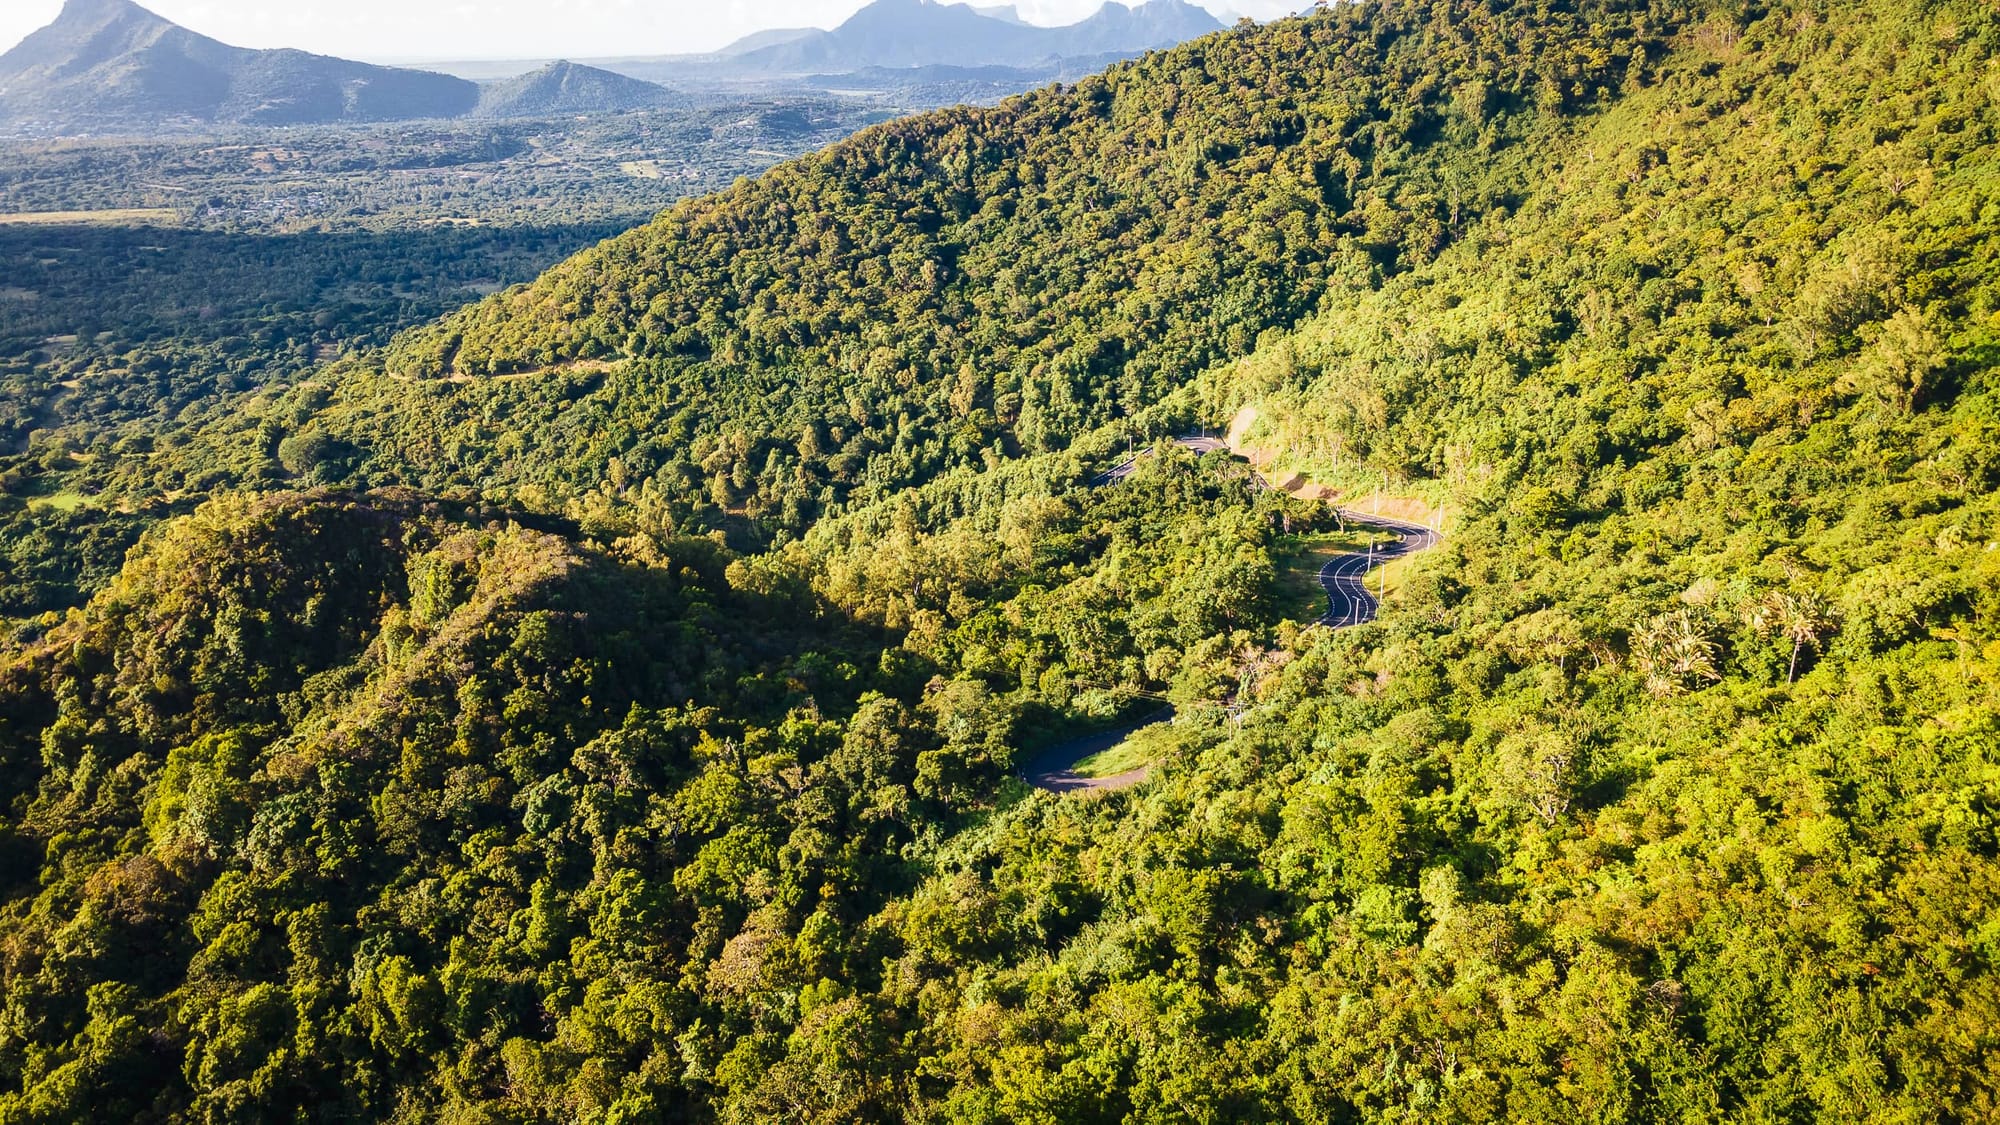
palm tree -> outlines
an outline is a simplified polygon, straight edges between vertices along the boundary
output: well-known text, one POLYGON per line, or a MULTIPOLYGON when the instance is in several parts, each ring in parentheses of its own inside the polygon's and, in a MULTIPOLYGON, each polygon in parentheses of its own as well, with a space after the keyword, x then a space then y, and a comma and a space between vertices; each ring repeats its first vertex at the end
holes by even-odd
POLYGON ((1641 672, 1645 675, 1648 689, 1657 696, 1675 695, 1687 690, 1688 682, 1712 682, 1722 678, 1716 667, 1717 646, 1709 637, 1706 627, 1687 610, 1683 609, 1657 616, 1649 621, 1633 635, 1633 656, 1641 672))
POLYGON ((1792 642, 1787 681, 1788 686, 1795 682, 1798 661, 1801 650, 1808 644, 1818 651, 1821 638, 1832 624, 1825 604, 1813 593, 1796 594, 1775 591, 1771 599, 1772 620, 1781 634, 1792 642))

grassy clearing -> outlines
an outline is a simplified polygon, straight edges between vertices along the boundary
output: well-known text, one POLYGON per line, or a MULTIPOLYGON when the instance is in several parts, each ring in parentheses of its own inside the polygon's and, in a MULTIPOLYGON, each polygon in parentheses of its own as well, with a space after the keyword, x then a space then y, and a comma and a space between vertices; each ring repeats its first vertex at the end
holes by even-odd
POLYGON ((104 210, 0 213, 0 225, 110 225, 173 224, 178 221, 178 212, 168 208, 144 209, 143 208, 104 210))
POLYGON ((1352 549, 1358 537, 1339 533, 1323 533, 1312 535, 1291 537, 1282 543, 1277 556, 1278 572, 1278 594, 1286 620, 1313 621, 1325 612, 1325 595, 1318 579, 1319 570, 1331 559, 1352 549))
POLYGON ((1394 561, 1371 572, 1368 577, 1368 589, 1384 601, 1394 601, 1400 597, 1405 584, 1421 556, 1408 556, 1394 561))
MULTIPOLYGON (((1337 556, 1366 549, 1372 536, 1359 530, 1344 532, 1327 532, 1291 537, 1281 543, 1277 552, 1278 594, 1286 620, 1309 622, 1319 619, 1327 610, 1326 594, 1319 581, 1319 573, 1323 566, 1337 556)), ((1381 542, 1389 537, 1377 535, 1372 537, 1381 542)))
POLYGON ((1112 777, 1151 765, 1164 755, 1171 743, 1171 724, 1160 723, 1136 731, 1114 746, 1076 762, 1072 769, 1077 775, 1092 778, 1112 777))
POLYGON ((84 506, 88 498, 79 492, 65 491, 42 497, 31 497, 26 500, 30 509, 48 509, 66 513, 73 512, 84 506))

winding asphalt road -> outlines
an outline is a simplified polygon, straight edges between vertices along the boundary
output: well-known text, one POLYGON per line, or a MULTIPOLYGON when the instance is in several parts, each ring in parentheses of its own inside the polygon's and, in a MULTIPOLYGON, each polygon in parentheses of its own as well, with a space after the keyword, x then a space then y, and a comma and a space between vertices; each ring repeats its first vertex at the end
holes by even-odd
POLYGON ((1078 762, 1116 746, 1135 733, 1157 723, 1171 720, 1172 708, 1146 722, 1062 743, 1038 754, 1022 772, 1022 777, 1032 785, 1056 794, 1111 791, 1127 788, 1145 780, 1151 772, 1148 766, 1105 777, 1088 777, 1076 773, 1073 768, 1078 762))
MULTIPOLYGON (((1342 511, 1347 523, 1386 530, 1397 536, 1395 542, 1364 551, 1337 556, 1322 567, 1318 578, 1329 599, 1329 609, 1319 622, 1337 629, 1374 621, 1379 609, 1378 599, 1368 591, 1365 580, 1374 567, 1431 548, 1439 542, 1439 534, 1424 525, 1342 511)), ((1057 794, 1115 791, 1137 785, 1150 775, 1150 766, 1107 777, 1085 777, 1074 772, 1075 763, 1114 746, 1136 732, 1159 721, 1170 721, 1171 709, 1167 715, 1133 727, 1106 732, 1051 747, 1037 755, 1022 772, 1022 777, 1034 786, 1057 794)), ((1092 481, 1098 488, 1121 481, 1131 475, 1149 449, 1127 457, 1092 481)), ((1227 449, 1221 438, 1177 437, 1175 443, 1203 455, 1227 449)))
MULTIPOLYGON (((1150 447, 1135 454, 1130 454, 1093 479, 1092 486, 1101 487, 1124 480, 1136 470, 1141 459, 1151 454, 1154 450, 1150 447)), ((1185 436, 1172 439, 1172 443, 1188 449, 1200 456, 1227 450, 1227 443, 1221 438, 1202 436, 1185 436)))
POLYGON ((1375 546, 1373 550, 1340 555, 1327 562, 1320 570, 1319 580, 1329 599, 1329 608, 1319 622, 1336 629, 1374 621, 1379 609, 1378 598, 1367 589, 1366 576, 1377 566, 1434 547, 1439 540, 1439 534, 1426 526, 1379 517, 1342 513, 1349 523, 1388 530, 1397 537, 1394 543, 1375 546))

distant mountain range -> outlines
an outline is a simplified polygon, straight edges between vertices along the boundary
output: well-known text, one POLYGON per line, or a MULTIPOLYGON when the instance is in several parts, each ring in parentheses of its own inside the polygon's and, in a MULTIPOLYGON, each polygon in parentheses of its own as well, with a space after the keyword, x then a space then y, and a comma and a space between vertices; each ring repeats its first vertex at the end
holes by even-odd
POLYGON ((69 0, 55 21, 0 57, 0 123, 36 122, 76 127, 106 127, 181 120, 210 123, 287 125, 458 116, 472 111, 480 99, 476 84, 445 75, 376 66, 292 50, 252 50, 233 47, 185 29, 127 0, 69 0))
POLYGON ((841 73, 873 68, 940 66, 1030 68, 1062 59, 1110 54, 1135 55, 1221 30, 1222 24, 1205 9, 1181 0, 1153 0, 1135 8, 1109 2, 1084 21, 1067 27, 1045 28, 1024 23, 1012 7, 982 8, 923 0, 877 0, 832 31, 797 33, 763 33, 717 53, 730 71, 782 75, 841 73))
POLYGON ((0 57, 0 127, 67 131, 121 129, 163 124, 297 125, 461 117, 523 117, 617 112, 658 106, 672 95, 654 82, 696 85, 714 82, 818 81, 849 75, 877 84, 898 78, 929 82, 932 75, 973 97, 1003 94, 1219 30, 1221 24, 1204 9, 1180 0, 1153 0, 1133 9, 1110 2, 1086 20, 1060 29, 1028 25, 1012 6, 980 8, 922 0, 877 0, 833 30, 787 29, 759 32, 711 55, 609 60, 597 68, 563 61, 485 86, 446 74, 378 66, 297 51, 241 49, 189 31, 127 0, 69 0, 56 20, 0 57))

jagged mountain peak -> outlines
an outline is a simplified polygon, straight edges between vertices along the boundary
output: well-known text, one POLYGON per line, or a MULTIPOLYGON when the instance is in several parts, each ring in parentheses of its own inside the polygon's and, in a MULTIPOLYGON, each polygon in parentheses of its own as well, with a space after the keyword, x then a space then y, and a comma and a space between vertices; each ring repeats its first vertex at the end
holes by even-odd
POLYGON ((1157 0, 1133 9, 1117 3, 1107 4, 1087 19, 1066 27, 1039 27, 1024 22, 1016 9, 980 7, 929 0, 874 0, 831 31, 815 32, 756 50, 732 48, 722 53, 743 70, 772 74, 853 72, 872 68, 1034 66, 1058 59, 1134 55, 1222 29, 1222 25, 1203 9, 1177 0, 1157 0))
POLYGON ((442 75, 374 66, 292 50, 260 51, 231 46, 182 27, 129 0, 69 0, 55 20, 0 57, 0 124, 61 129, 122 129, 171 122, 296 124, 457 116, 473 109, 479 91, 472 83, 442 75))
POLYGON ((124 17, 139 17, 164 23, 168 21, 131 0, 66 0, 57 18, 56 23, 124 17))

